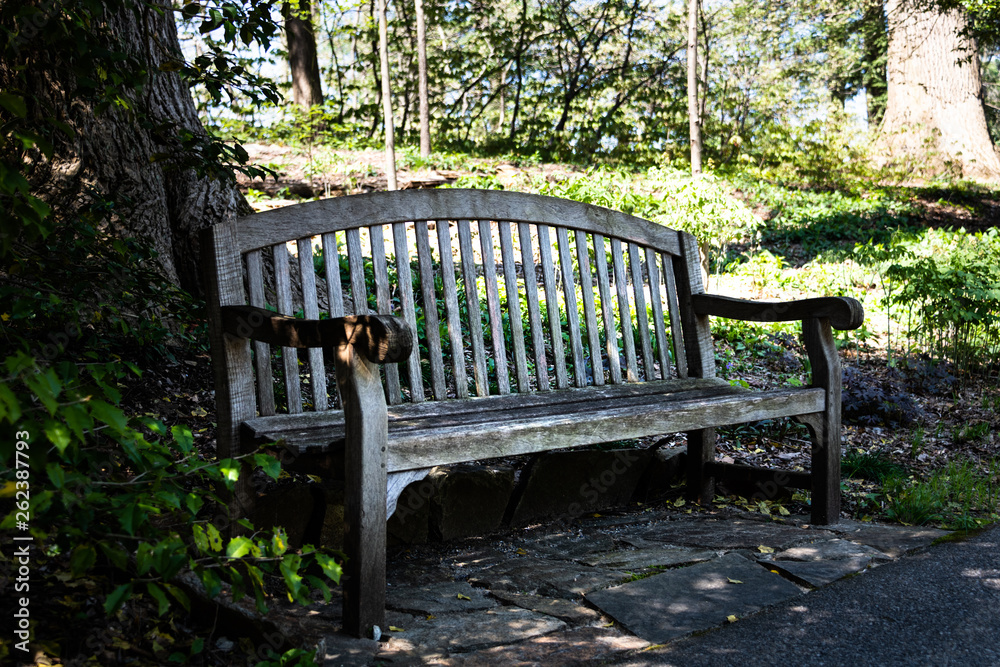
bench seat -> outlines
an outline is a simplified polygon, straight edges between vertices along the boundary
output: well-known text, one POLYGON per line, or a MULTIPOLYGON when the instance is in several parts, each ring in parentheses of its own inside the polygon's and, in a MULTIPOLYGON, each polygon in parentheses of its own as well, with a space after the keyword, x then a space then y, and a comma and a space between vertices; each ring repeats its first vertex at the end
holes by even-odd
MULTIPOLYGON (((429 467, 608 442, 610 434, 620 440, 820 412, 824 411, 824 390, 779 389, 767 391, 754 391, 734 386, 719 378, 692 378, 600 387, 575 388, 541 393, 521 394, 388 406, 388 473, 393 473, 429 467)), ((294 455, 342 455, 345 438, 344 412, 337 410, 259 417, 243 422, 244 436, 258 443, 280 442, 294 455)))

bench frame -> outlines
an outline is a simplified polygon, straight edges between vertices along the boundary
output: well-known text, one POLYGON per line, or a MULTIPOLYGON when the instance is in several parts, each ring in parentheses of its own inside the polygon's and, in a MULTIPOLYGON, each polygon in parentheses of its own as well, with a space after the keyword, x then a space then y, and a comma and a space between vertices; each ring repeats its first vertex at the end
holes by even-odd
MULTIPOLYGON (((715 362, 709 316, 764 322, 800 320, 812 372, 810 387, 710 397, 701 412, 691 408, 670 432, 686 431, 688 446, 688 498, 710 503, 717 480, 747 480, 772 493, 779 487, 812 489, 812 523, 836 523, 840 514, 841 371, 831 328, 855 329, 863 322, 863 309, 854 298, 826 297, 781 303, 748 301, 704 293, 697 244, 693 236, 608 209, 542 196, 497 191, 417 190, 352 196, 319 201, 255 215, 215 226, 203 232, 202 249, 216 394, 219 457, 234 457, 252 452, 261 441, 294 438, 288 425, 342 421, 345 512, 344 630, 359 636, 371 636, 373 626, 384 627, 387 494, 393 441, 389 432, 389 408, 379 366, 402 362, 419 375, 413 339, 413 294, 401 294, 403 316, 397 316, 380 286, 379 314, 366 314, 352 258, 356 316, 345 315, 339 304, 339 267, 329 272, 329 319, 320 319, 315 301, 303 303, 305 318, 290 317, 287 258, 281 244, 298 240, 303 295, 315 287, 309 238, 368 227, 382 239, 381 226, 392 226, 398 256, 410 256, 399 232, 408 221, 417 221, 426 236, 426 221, 462 221, 473 220, 542 225, 536 229, 555 229, 561 251, 567 252, 569 232, 575 232, 578 251, 583 234, 598 234, 612 240, 617 264, 626 242, 634 282, 648 266, 651 281, 661 279, 657 257, 662 257, 669 313, 653 308, 662 356, 666 341, 672 342, 677 377, 715 387, 715 362), (811 474, 715 463, 715 426, 763 419, 752 405, 763 399, 799 407, 773 408, 766 415, 793 416, 808 426, 813 442, 811 474), (268 344, 283 348, 287 373, 298 373, 295 349, 307 349, 314 379, 323 374, 323 358, 333 362, 342 411, 327 412, 325 392, 313 415, 275 415, 274 398, 260 389, 270 378, 268 344), (260 268, 260 249, 273 248, 280 315, 264 308, 263 281, 252 273, 260 268), (640 245, 646 248, 646 265, 637 260, 640 245), (263 422, 270 430, 253 432, 263 422), (672 338, 665 337, 664 320, 672 338)), ((244 467, 230 499, 234 518, 253 515, 254 501, 248 465, 244 467)), ((532 393, 532 401, 543 404, 562 390, 600 397, 610 391, 596 387, 582 388, 580 356, 573 356, 578 388, 569 389, 564 367, 555 391, 532 393)), ((557 437, 551 446, 512 444, 508 455, 568 446, 557 437)), ((452 463, 454 447, 449 455, 424 454, 420 466, 452 463)), ((648 326, 642 351, 647 375, 651 374, 648 326)), ((624 380, 632 379, 637 350, 631 349, 624 380)), ((584 342, 570 339, 571 355, 582 355, 584 342)), ((592 291, 587 329, 596 331, 592 291)), ((503 247, 505 269, 513 254, 509 239, 503 247)), ((523 346, 516 351, 522 392, 523 346)), ((408 261, 399 284, 409 291, 408 261)), ((564 272, 572 262, 565 253, 559 262, 564 272)), ((607 303, 607 268, 600 303, 607 303)), ((514 402, 520 398, 460 399, 514 402)), ((669 409, 658 407, 659 417, 670 417, 669 409)), ((497 266, 482 262, 487 275, 497 266)), ((590 351, 595 354, 596 337, 590 338, 590 351)), ((569 322, 580 339, 579 323, 569 322)), ((499 303, 490 295, 490 311, 499 303)), ((619 291, 626 281, 614 278, 619 291)), ((621 438, 607 432, 607 441, 621 438)), ((640 322, 646 323, 645 302, 640 322)), ((659 370, 665 382, 668 368, 659 370)))

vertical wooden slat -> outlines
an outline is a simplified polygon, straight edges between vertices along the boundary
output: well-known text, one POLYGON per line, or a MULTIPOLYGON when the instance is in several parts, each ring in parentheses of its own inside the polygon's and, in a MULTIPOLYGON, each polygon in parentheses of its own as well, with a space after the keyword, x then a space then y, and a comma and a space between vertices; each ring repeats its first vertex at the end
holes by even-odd
POLYGON ((572 257, 569 245, 568 230, 564 227, 557 227, 557 235, 561 270, 570 342, 574 366, 574 382, 577 387, 587 386, 586 369, 583 352, 583 346, 579 323, 578 303, 574 278, 572 257))
POLYGON ((420 275, 424 319, 431 371, 431 387, 435 399, 440 400, 446 398, 446 386, 437 307, 437 298, 435 290, 433 268, 433 259, 428 236, 429 232, 426 221, 416 221, 414 227, 420 275))
POLYGON ((520 307, 520 294, 518 289, 516 267, 510 223, 505 221, 499 221, 498 226, 509 319, 510 323, 514 358, 519 392, 529 392, 530 388, 526 357, 526 353, 520 307))
MULTIPOLYGON (((335 233, 327 233, 322 235, 322 243, 324 262, 324 273, 327 289, 327 299, 330 318, 342 317, 344 313, 344 298, 340 273, 340 263, 338 241, 335 233)), ((342 405, 339 395, 339 388, 335 381, 332 388, 335 395, 332 404, 338 407, 342 405)))
MULTIPOLYGON (((399 292, 403 318, 411 328, 413 336, 417 336, 416 319, 409 251, 406 234, 406 225, 402 223, 394 223, 392 227, 395 258, 399 292)), ((419 345, 415 345, 413 351, 407 361, 407 366, 410 383, 411 401, 416 402, 422 402, 425 398, 422 376, 420 368, 419 345)))
POLYGON ((493 241, 490 222, 486 220, 478 220, 480 245, 482 253, 489 319, 491 330, 491 339, 496 365, 499 394, 510 394, 510 385, 503 326, 498 289, 493 241))
POLYGON ((673 256, 663 252, 662 259, 670 323, 670 331, 673 342, 674 359, 679 378, 688 378, 686 354, 684 352, 684 340, 678 302, 676 283, 673 266, 673 256))
POLYGON ((629 267, 631 271, 636 310, 637 326, 640 336, 641 349, 644 367, 644 379, 653 380, 653 359, 645 297, 644 292, 644 281, 642 277, 642 263, 639 256, 639 249, 635 243, 628 243, 629 255, 629 267))
POLYGON ((346 230, 348 259, 351 284, 351 297, 355 316, 369 313, 364 274, 364 259, 360 239, 360 233, 358 228, 346 230))
POLYGON ((522 269, 525 281, 525 293, 532 339, 532 343, 538 387, 540 391, 550 390, 551 386, 547 368, 547 359, 545 353, 543 328, 537 286, 537 280, 533 255, 531 236, 529 223, 518 223, 518 234, 522 263, 522 269))
POLYGON ((343 295, 341 282, 338 243, 335 233, 322 234, 322 240, 324 263, 324 270, 327 292, 329 314, 331 318, 343 317, 344 313, 343 295))
POLYGON ((596 313, 587 237, 584 232, 577 230, 575 234, 576 249, 580 275, 581 292, 584 309, 584 316, 587 332, 589 349, 595 386, 605 384, 602 359, 596 313))
POLYGON ((458 302, 457 288, 451 242, 450 225, 448 221, 439 220, 436 224, 439 252, 440 252, 445 302, 453 369, 456 385, 456 393, 459 398, 468 398, 468 384, 465 366, 465 357, 458 302))
POLYGON ((649 248, 644 248, 646 264, 649 279, 651 304, 653 312, 654 326, 658 349, 658 358, 660 365, 660 379, 667 379, 669 375, 669 357, 668 353, 669 343, 666 337, 666 332, 662 302, 660 276, 660 272, 657 260, 657 253, 649 248))
POLYGON ((472 244, 470 224, 468 220, 458 220, 457 224, 461 257, 461 263, 467 309, 469 317, 471 344, 474 364, 473 369, 477 393, 480 397, 489 395, 489 385, 487 371, 484 340, 476 279, 475 259, 472 244))
MULTIPOLYGON (((272 247, 275 270, 275 284, 277 296, 279 314, 293 316, 293 311, 288 251, 286 245, 282 243, 272 247)), ((282 355, 288 412, 293 414, 302 412, 302 405, 298 367, 298 353, 296 348, 282 347, 282 355)))
MULTIPOLYGON (((253 341, 254 360, 258 408, 262 416, 274 415, 276 411, 270 353, 270 345, 261 341, 253 341)), ((250 305, 262 308, 266 306, 262 256, 260 250, 254 250, 246 254, 249 297, 250 305)))
POLYGON ((561 332, 561 323, 558 302, 551 243, 547 225, 537 225, 540 258, 543 274, 543 283, 546 299, 549 327, 552 343, 557 388, 567 388, 569 384, 564 347, 561 332))
MULTIPOLYGON (((310 238, 297 239, 298 263, 302 292, 304 318, 318 320, 319 316, 315 270, 313 259, 312 243, 310 238)), ((328 409, 327 392, 327 383, 322 348, 309 348, 308 353, 310 372, 310 386, 313 402, 313 409, 317 411, 328 409)))
POLYGON ((608 360, 610 380, 612 384, 620 384, 622 380, 619 351, 617 343, 617 333, 614 321, 613 307, 610 289, 610 281, 608 271, 604 237, 594 234, 595 261, 602 314, 606 338, 606 351, 608 360))
POLYGON ((623 343, 626 359, 626 380, 632 382, 639 381, 638 373, 627 287, 627 280, 621 243, 619 239, 611 238, 611 244, 615 283, 617 293, 620 321, 623 343))
POLYGON ((682 254, 673 261, 677 282, 677 293, 684 337, 684 349, 687 355, 688 372, 694 378, 707 378, 715 376, 714 350, 708 316, 695 314, 691 301, 691 295, 703 293, 700 257, 697 242, 693 236, 685 232, 678 232, 682 254))
MULTIPOLYGON (((394 314, 390 297, 388 274, 385 251, 383 226, 378 224, 368 227, 370 238, 376 296, 376 306, 380 314, 394 314)), ((397 363, 388 363, 383 365, 386 379, 386 389, 388 401, 391 405, 396 405, 402 402, 398 368, 397 363)))

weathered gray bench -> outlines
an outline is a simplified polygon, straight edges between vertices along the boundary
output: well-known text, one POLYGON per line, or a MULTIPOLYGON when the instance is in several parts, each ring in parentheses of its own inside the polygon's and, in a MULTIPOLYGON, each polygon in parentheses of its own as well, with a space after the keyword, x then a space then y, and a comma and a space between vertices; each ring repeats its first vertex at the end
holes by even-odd
MULTIPOLYGON (((218 451, 221 458, 248 453, 261 443, 281 441, 290 451, 345 470, 345 629, 359 635, 384 624, 386 519, 403 485, 433 466, 678 432, 688 433, 688 496, 707 502, 716 480, 733 477, 761 485, 811 489, 813 523, 837 522, 839 514, 840 409, 841 373, 831 329, 857 329, 864 316, 858 301, 831 296, 786 303, 754 302, 704 294, 695 237, 633 216, 577 202, 509 192, 446 189, 376 193, 312 202, 257 214, 209 229, 203 239, 218 415, 218 451), (801 320, 812 373, 812 385, 751 392, 717 378, 709 320, 711 315, 757 321, 801 320), (715 427, 792 416, 808 425, 813 441, 811 473, 779 471, 714 462, 715 427), (330 382, 324 357, 334 366, 335 382, 330 382)), ((248 476, 243 474, 233 498, 235 512, 249 514, 254 499, 248 476)))

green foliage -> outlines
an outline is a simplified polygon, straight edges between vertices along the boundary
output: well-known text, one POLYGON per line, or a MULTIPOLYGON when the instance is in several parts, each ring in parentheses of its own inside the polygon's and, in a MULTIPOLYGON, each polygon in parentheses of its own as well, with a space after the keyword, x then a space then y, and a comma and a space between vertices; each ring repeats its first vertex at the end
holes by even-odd
POLYGON ((964 369, 988 368, 1000 353, 1000 233, 995 229, 975 233, 929 229, 920 234, 896 234, 886 246, 859 246, 858 255, 868 261, 877 262, 885 283, 897 288, 884 290, 884 302, 906 315, 907 333, 919 347, 964 369))
POLYGON ((235 599, 250 594, 264 610, 266 577, 282 582, 290 599, 308 603, 310 589, 329 595, 328 581, 338 582, 342 570, 333 557, 307 546, 292 552, 282 530, 263 534, 241 519, 239 535, 219 494, 227 491, 253 465, 276 478, 281 467, 272 456, 256 453, 236 459, 212 460, 195 445, 199 436, 183 425, 167 426, 162 420, 127 413, 123 394, 143 375, 142 367, 167 363, 179 345, 193 346, 205 336, 189 324, 198 318, 194 300, 168 284, 152 269, 154 255, 135 240, 114 238, 105 231, 114 207, 103 203, 81 211, 81 217, 51 233, 45 245, 19 242, 12 247, 10 271, 0 276, 0 317, 9 352, 0 367, 0 530, 32 535, 37 581, 86 579, 90 591, 103 597, 104 612, 114 615, 134 598, 145 598, 161 617, 191 604, 176 577, 190 571, 213 597, 226 588, 235 599))
POLYGON ((851 450, 844 455, 841 462, 841 472, 846 477, 883 483, 889 478, 901 476, 905 471, 901 466, 893 462, 881 452, 871 453, 860 450, 851 450))

